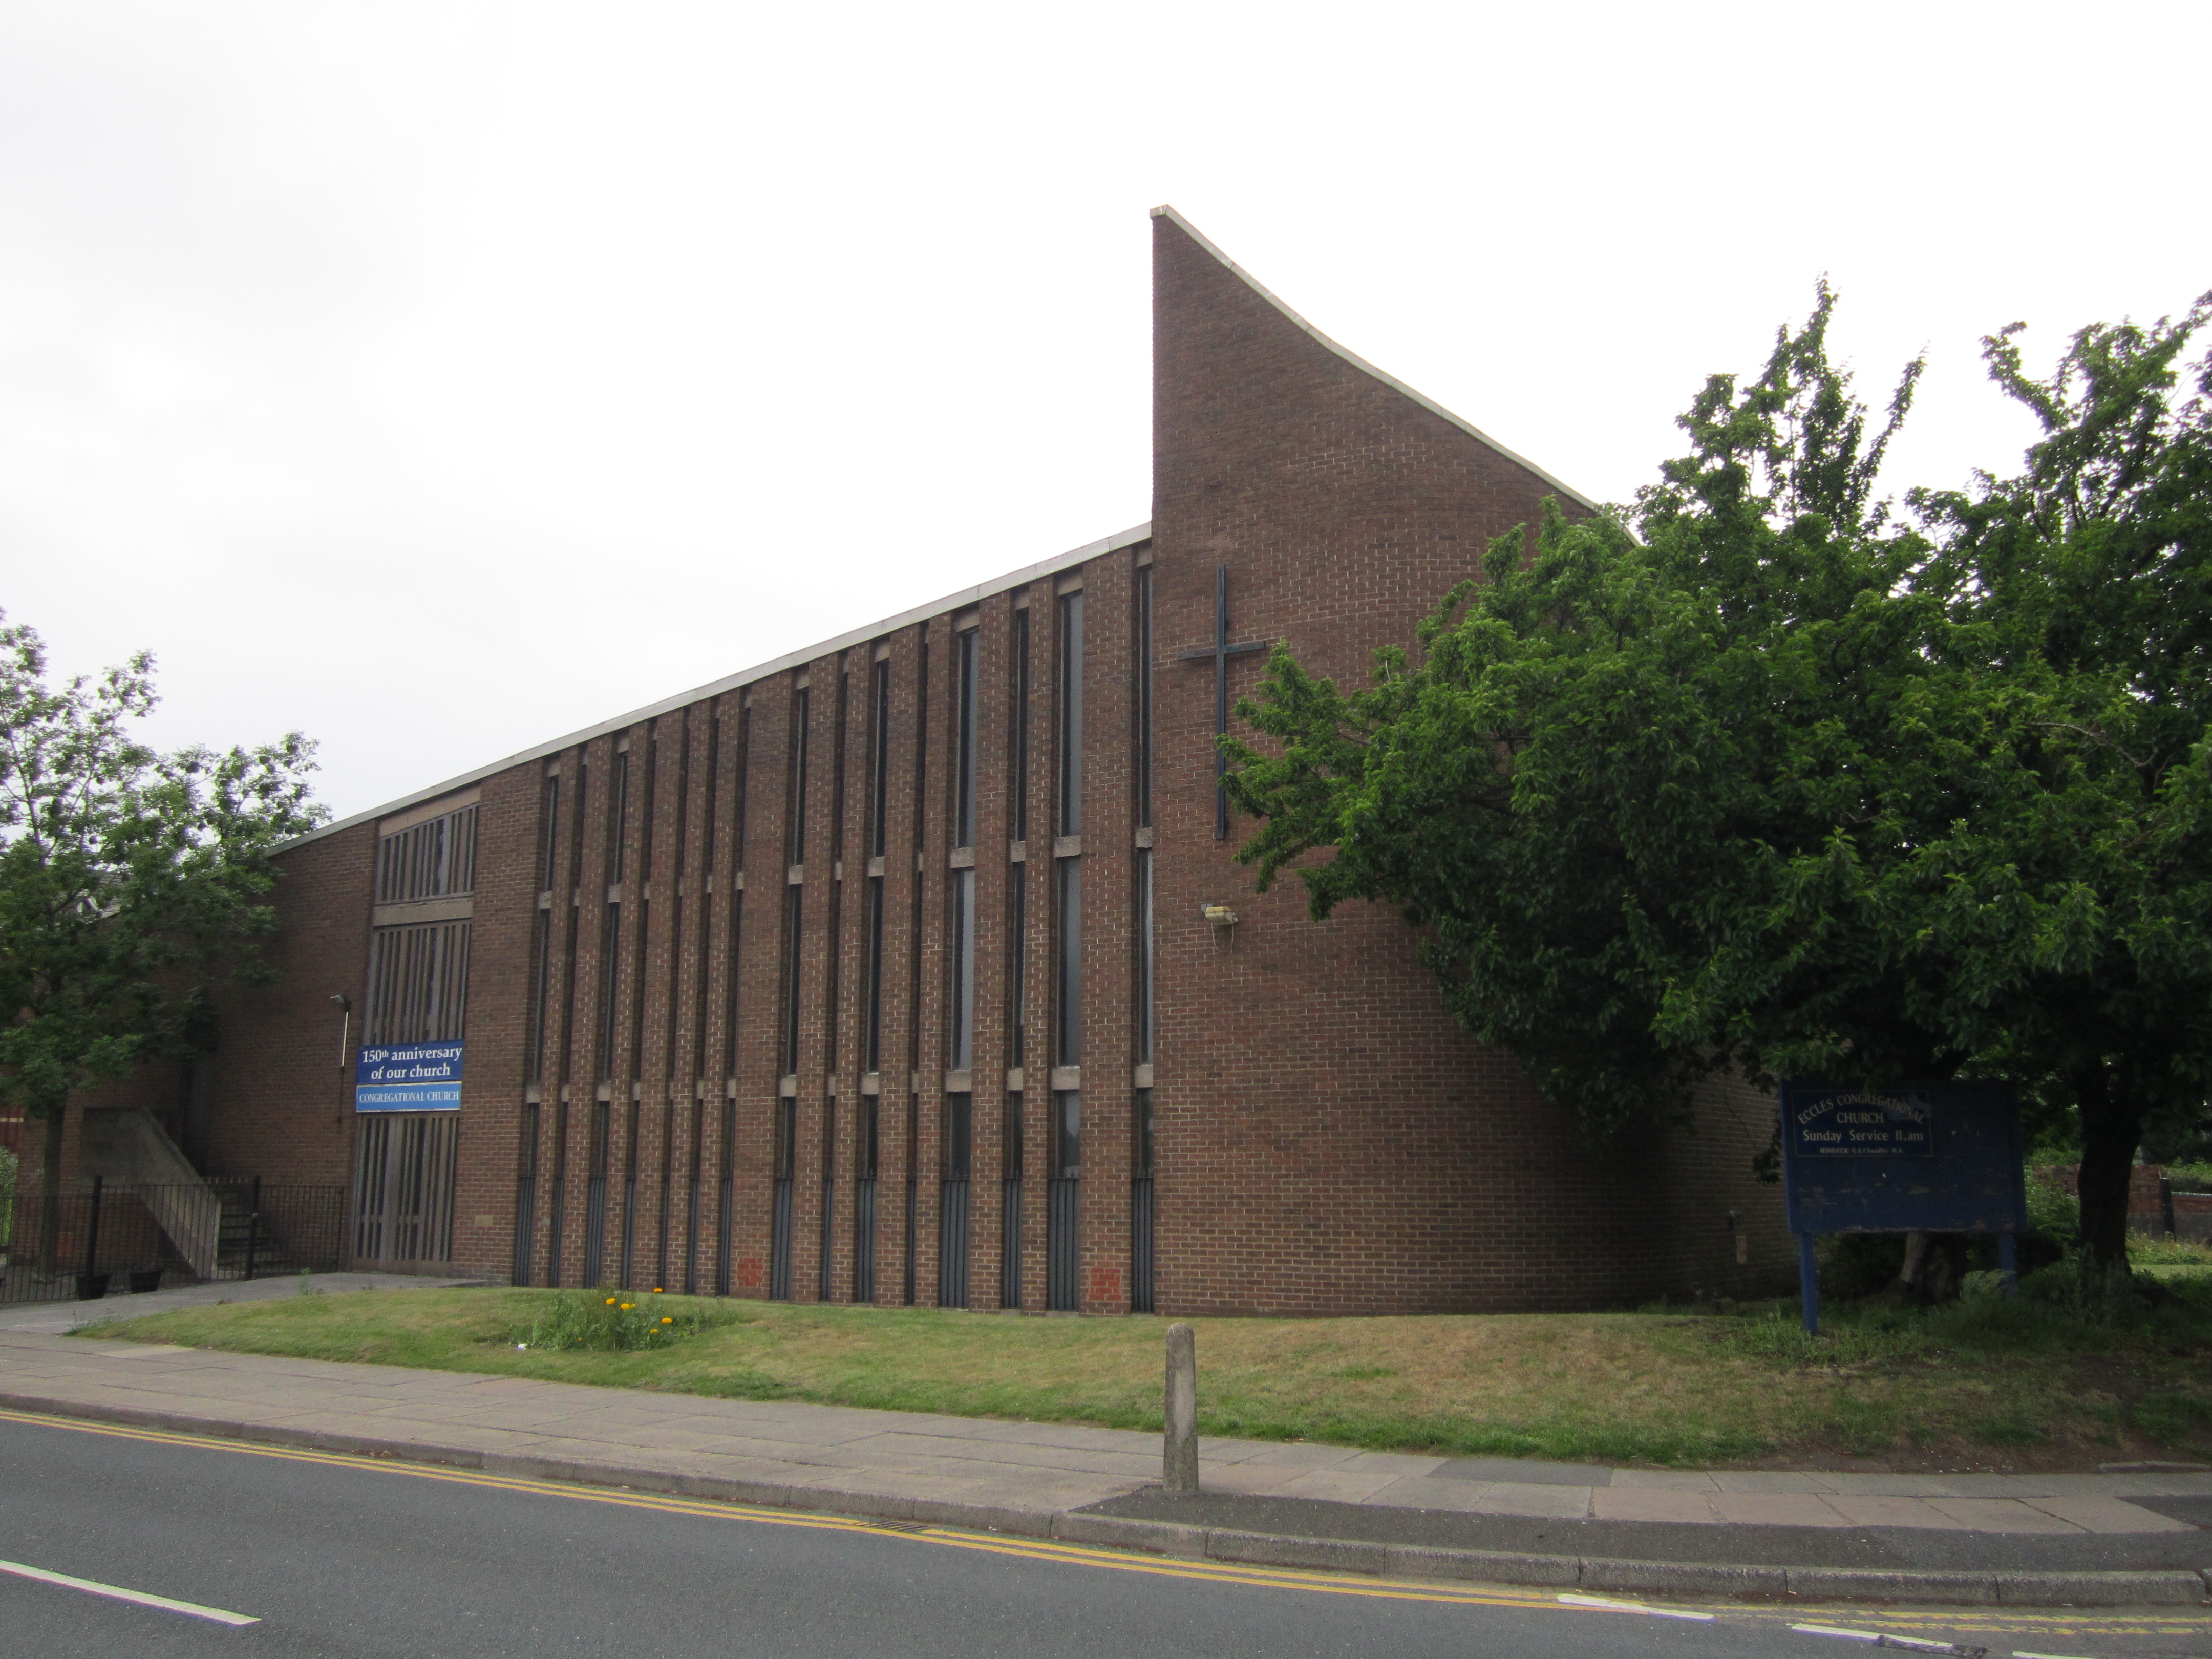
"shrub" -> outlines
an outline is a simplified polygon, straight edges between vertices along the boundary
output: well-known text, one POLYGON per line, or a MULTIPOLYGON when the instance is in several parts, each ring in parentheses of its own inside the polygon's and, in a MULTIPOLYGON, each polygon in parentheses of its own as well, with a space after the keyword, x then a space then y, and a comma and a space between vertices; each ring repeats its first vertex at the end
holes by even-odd
POLYGON ((2140 1265, 2179 1265, 2212 1267, 2212 1243, 2181 1238, 2170 1234, 2160 1236, 2131 1235, 2129 1243, 2130 1262, 2140 1265))
POLYGON ((702 1311, 665 1302, 660 1290, 647 1293, 586 1291, 561 1294, 517 1340, 518 1348, 556 1350, 626 1351, 665 1347, 707 1328, 711 1322, 702 1311))
POLYGON ((2061 1166, 2042 1166, 2027 1170, 2026 1195, 2030 1231, 2065 1243, 2074 1240, 2079 1233, 2080 1206, 2078 1196, 2066 1188, 2061 1166))

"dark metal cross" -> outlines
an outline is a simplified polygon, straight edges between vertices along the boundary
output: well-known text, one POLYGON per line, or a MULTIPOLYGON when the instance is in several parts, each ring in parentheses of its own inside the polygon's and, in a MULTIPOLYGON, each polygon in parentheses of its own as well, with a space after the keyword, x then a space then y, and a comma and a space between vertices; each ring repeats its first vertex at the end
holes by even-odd
MULTIPOLYGON (((1268 643, 1263 641, 1230 642, 1227 599, 1227 567, 1224 565, 1217 568, 1214 644, 1177 652, 1177 659, 1184 662, 1211 660, 1214 665, 1216 682, 1216 737, 1226 733, 1229 710, 1227 668, 1229 657, 1263 651, 1268 643)), ((1228 805, 1224 783, 1226 757, 1216 745, 1217 793, 1216 839, 1225 839, 1228 833, 1228 805)))

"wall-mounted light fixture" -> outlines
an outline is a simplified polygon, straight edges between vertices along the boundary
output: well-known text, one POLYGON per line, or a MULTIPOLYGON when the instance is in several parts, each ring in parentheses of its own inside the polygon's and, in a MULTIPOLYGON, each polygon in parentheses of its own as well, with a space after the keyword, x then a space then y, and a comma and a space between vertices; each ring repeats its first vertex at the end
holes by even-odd
POLYGON ((350 1002, 349 997, 342 994, 334 994, 328 1000, 339 1006, 342 1011, 342 1025, 341 1042, 337 1061, 339 1072, 343 1074, 345 1069, 349 1041, 350 1002))
POLYGON ((1217 927, 1235 927, 1239 919, 1236 912, 1228 904, 1209 903, 1203 907, 1202 915, 1208 923, 1217 927))

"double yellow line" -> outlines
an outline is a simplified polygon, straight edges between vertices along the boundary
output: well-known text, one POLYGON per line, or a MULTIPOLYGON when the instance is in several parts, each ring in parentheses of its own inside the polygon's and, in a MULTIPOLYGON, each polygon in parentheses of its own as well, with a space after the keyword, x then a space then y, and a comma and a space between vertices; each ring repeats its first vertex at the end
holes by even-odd
MULTIPOLYGON (((1563 1612, 1587 1610, 1565 1607, 1551 1593, 1376 1580, 1366 1577, 1147 1556, 1054 1540, 869 1520, 440 1467, 377 1457, 272 1446, 185 1432, 143 1428, 1 1408, 0 1419, 155 1443, 204 1449, 664 1513, 891 1538, 1028 1559, 1193 1581, 1379 1599, 1563 1612)), ((1852 1610, 1851 1622, 1888 1629, 2039 1635, 2162 1635, 2204 1633, 2212 1625, 2203 1616, 1960 1612, 1852 1610)), ((1765 1621, 1802 1616, 1802 1608, 1758 1608, 1735 1602, 1678 1603, 1738 1620, 1765 1621)))

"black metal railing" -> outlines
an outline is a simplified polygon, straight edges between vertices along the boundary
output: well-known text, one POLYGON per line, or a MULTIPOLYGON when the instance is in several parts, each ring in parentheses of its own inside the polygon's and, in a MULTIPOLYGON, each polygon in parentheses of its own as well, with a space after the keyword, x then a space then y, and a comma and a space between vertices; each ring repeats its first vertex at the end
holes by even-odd
POLYGON ((275 1183, 242 1177, 211 1179, 203 1185, 95 1182, 83 1193, 19 1195, 0 1243, 0 1302, 94 1299, 114 1291, 337 1270, 344 1265, 346 1189, 340 1186, 275 1183))

